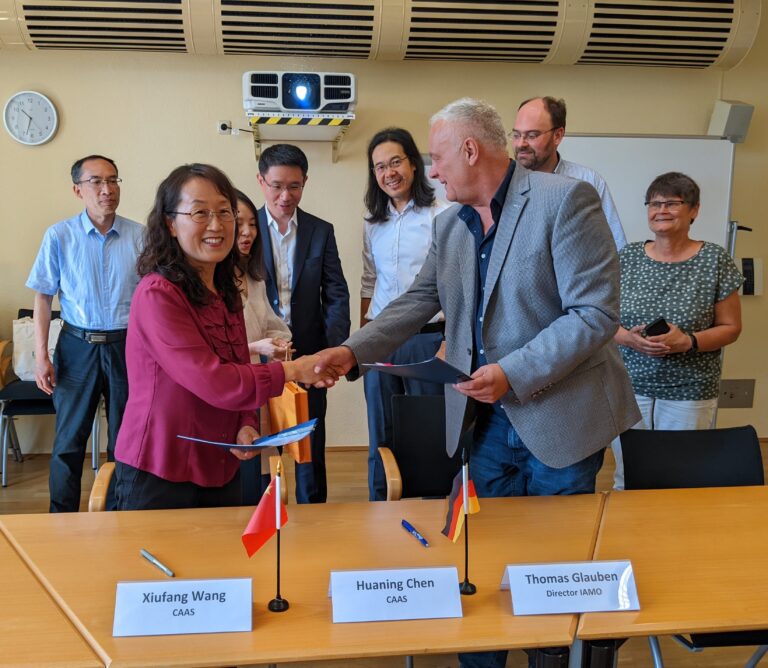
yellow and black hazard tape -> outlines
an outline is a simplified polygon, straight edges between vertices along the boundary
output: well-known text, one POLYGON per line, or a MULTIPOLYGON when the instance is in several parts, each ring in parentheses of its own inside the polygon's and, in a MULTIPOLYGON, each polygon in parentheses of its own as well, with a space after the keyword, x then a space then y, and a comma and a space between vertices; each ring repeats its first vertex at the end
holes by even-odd
POLYGON ((342 126, 351 124, 351 119, 347 118, 319 117, 288 117, 266 116, 254 116, 249 118, 250 125, 253 127, 257 125, 276 125, 299 126, 342 126))

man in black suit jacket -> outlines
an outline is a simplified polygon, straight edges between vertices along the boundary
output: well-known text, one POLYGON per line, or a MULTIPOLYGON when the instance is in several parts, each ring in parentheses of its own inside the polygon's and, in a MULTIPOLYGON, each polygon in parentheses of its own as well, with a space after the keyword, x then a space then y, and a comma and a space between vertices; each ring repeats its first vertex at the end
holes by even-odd
MULTIPOLYGON (((298 356, 314 353, 329 346, 337 346, 350 335, 349 291, 342 270, 332 225, 298 208, 307 179, 308 163, 306 156, 298 147, 287 144, 277 144, 266 149, 260 157, 258 179, 267 204, 258 211, 258 222, 264 255, 266 291, 271 306, 291 329, 293 345, 298 356)), ((296 497, 298 503, 320 503, 326 501, 325 438, 326 389, 308 388, 309 418, 319 418, 312 440, 312 463, 296 464, 296 497)))

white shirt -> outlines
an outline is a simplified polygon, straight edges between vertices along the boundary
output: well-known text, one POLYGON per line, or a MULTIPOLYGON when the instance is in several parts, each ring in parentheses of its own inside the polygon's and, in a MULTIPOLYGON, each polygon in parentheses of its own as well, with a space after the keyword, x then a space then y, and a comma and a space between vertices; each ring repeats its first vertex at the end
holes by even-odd
POLYGON ((602 207, 616 244, 617 250, 621 250, 627 241, 617 210, 605 180, 596 172, 588 167, 559 158, 559 162, 555 168, 554 173, 590 183, 597 190, 602 202, 602 207))
POLYGON ((431 207, 416 207, 412 199, 399 214, 390 202, 388 220, 378 223, 364 222, 363 259, 363 271, 361 283, 361 297, 372 299, 365 318, 374 319, 387 304, 408 290, 424 263, 432 241, 432 227, 434 218, 450 205, 437 199, 431 207))
POLYGON ((291 322, 291 300, 294 257, 295 257, 297 228, 297 216, 295 211, 290 220, 285 234, 280 233, 277 221, 272 216, 268 207, 265 206, 275 270, 279 302, 278 308, 283 321, 290 326, 291 322))

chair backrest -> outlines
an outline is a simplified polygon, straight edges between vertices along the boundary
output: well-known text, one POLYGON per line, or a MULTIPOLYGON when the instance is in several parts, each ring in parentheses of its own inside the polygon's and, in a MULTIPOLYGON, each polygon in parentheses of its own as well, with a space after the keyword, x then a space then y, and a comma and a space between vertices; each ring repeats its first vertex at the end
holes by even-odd
POLYGON ((450 493, 452 482, 461 465, 459 451, 452 459, 447 456, 445 444, 445 404, 443 395, 393 395, 392 400, 393 430, 392 439, 392 450, 401 473, 403 489, 402 497, 443 497, 450 493))
POLYGON ((88 512, 97 512, 105 510, 109 486, 115 470, 115 462, 105 462, 100 466, 89 495, 88 512))
POLYGON ((668 431, 664 430, 630 430, 621 434, 621 444, 624 463, 625 489, 651 489, 764 485, 764 476, 762 458, 757 434, 752 426, 722 429, 668 431))

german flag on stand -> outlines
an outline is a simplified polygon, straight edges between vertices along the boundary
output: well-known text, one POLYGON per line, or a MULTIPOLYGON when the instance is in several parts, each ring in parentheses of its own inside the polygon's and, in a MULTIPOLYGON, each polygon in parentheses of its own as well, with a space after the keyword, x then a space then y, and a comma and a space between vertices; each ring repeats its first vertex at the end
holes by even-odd
POLYGON ((459 539, 464 522, 464 480, 466 475, 467 505, 467 513, 472 514, 479 512, 479 501, 472 481, 468 476, 466 464, 455 476, 448 502, 448 509, 445 526, 441 532, 455 543, 459 539))

